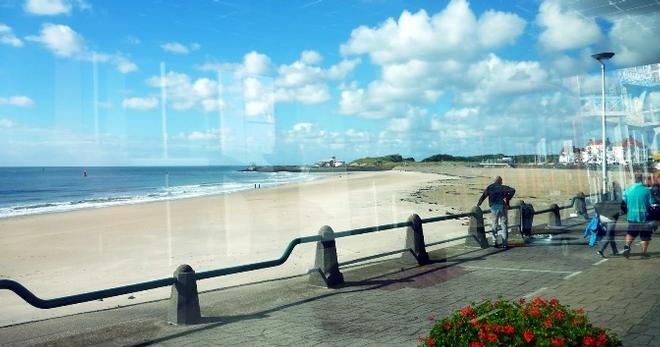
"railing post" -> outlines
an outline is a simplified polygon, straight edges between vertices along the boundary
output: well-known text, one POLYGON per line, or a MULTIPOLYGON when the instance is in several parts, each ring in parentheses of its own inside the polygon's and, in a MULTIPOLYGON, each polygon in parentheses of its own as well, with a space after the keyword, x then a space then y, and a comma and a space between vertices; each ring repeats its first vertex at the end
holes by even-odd
POLYGON ((512 208, 517 207, 517 209, 515 209, 513 223, 509 222, 509 228, 513 224, 517 225, 517 230, 518 228, 519 233, 515 234, 516 233, 509 232, 509 243, 511 243, 511 240, 515 238, 517 240, 519 239, 515 235, 520 235, 520 241, 524 241, 525 237, 523 226, 523 211, 526 206, 525 202, 522 200, 518 200, 517 202, 511 205, 512 208))
POLYGON ((474 236, 466 238, 465 245, 475 247, 488 248, 489 246, 485 233, 484 221, 483 217, 483 213, 480 207, 476 206, 472 208, 470 213, 472 214, 470 218, 468 231, 469 235, 474 236))
POLYGON ((549 208, 552 210, 549 214, 548 226, 561 226, 561 222, 560 211, 559 206, 556 204, 552 204, 549 208))
POLYGON ((403 252, 401 258, 406 263, 415 263, 419 265, 424 265, 430 262, 428 254, 426 251, 422 223, 421 219, 417 214, 413 214, 407 220, 412 224, 406 228, 406 235, 405 248, 409 250, 408 252, 403 252))
POLYGON ((175 324, 194 324, 199 322, 201 317, 195 274, 194 270, 188 265, 180 265, 174 273, 175 282, 172 286, 171 294, 168 312, 168 321, 175 324))
POLYGON ((581 214, 585 220, 588 219, 588 214, 586 206, 586 198, 584 193, 582 192, 577 193, 577 194, 574 199, 575 199, 574 205, 576 213, 580 216, 581 214))
POLYGON ((322 240, 317 243, 314 268, 309 271, 309 281, 311 284, 329 287, 337 286, 344 283, 343 275, 339 270, 337 255, 336 245, 332 228, 326 225, 319 229, 319 235, 321 236, 322 240))
POLYGON ((521 207, 520 212, 521 210, 521 233, 526 237, 530 237, 532 233, 532 230, 534 215, 535 212, 532 204, 528 204, 524 203, 521 207))

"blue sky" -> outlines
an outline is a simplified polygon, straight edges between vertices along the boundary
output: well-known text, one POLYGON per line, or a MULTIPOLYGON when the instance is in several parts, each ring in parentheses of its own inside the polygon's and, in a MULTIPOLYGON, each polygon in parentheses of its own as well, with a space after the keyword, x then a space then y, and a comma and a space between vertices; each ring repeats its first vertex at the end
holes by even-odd
MULTIPOLYGON (((608 66, 616 68, 659 63, 658 26, 657 6, 638 0, 635 8, 622 15, 618 7, 593 0, 581 2, 555 0, 533 1, 399 1, 377 0, 349 1, 180 1, 0 0, 0 165, 198 165, 311 163, 334 155, 343 160, 396 153, 421 159, 434 154, 534 153, 542 142, 554 150, 567 141, 581 141, 597 132, 597 122, 579 116, 575 93, 565 81, 582 74, 582 91, 599 91, 599 67, 589 54, 606 49, 618 53, 608 66)), ((657 91, 645 103, 659 103, 657 91)))

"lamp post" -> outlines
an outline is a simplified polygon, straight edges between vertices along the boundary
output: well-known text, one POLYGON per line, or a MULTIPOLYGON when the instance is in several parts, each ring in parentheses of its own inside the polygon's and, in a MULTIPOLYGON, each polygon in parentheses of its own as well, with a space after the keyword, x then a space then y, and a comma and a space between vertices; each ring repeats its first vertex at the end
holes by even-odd
POLYGON ((601 121, 602 125, 602 150, 603 154, 602 165, 602 191, 603 197, 607 192, 607 155, 606 132, 606 108, 605 85, 605 66, 603 62, 604 60, 608 60, 614 56, 614 52, 604 52, 600 53, 594 54, 593 53, 592 58, 596 59, 601 65, 601 75, 602 97, 602 117, 601 121))

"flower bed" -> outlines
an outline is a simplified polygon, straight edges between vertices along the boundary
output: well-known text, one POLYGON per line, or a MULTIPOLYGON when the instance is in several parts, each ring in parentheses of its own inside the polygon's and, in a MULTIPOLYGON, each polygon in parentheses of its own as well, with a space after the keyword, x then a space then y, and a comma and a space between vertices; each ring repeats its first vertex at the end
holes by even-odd
POLYGON ((544 300, 536 296, 530 303, 521 298, 517 303, 501 299, 495 301, 485 300, 477 305, 473 303, 455 312, 451 316, 435 322, 433 327, 428 337, 420 337, 419 341, 421 346, 467 346, 474 347, 499 346, 620 346, 621 342, 616 335, 606 329, 595 327, 589 323, 584 311, 580 308, 574 310, 565 305, 561 305, 557 299, 544 300))

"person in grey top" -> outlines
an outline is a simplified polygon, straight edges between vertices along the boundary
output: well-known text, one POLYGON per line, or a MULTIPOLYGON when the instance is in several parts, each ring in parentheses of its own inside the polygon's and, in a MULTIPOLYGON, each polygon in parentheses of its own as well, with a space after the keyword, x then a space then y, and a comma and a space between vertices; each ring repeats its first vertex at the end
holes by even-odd
POLYGON ((502 184, 502 179, 500 176, 496 176, 493 183, 486 187, 477 204, 478 208, 488 196, 490 210, 491 208, 491 220, 492 232, 495 243, 495 247, 498 247, 497 242, 497 234, 498 226, 500 226, 503 233, 502 247, 507 248, 508 246, 508 212, 509 202, 515 193, 515 189, 511 187, 502 184))

